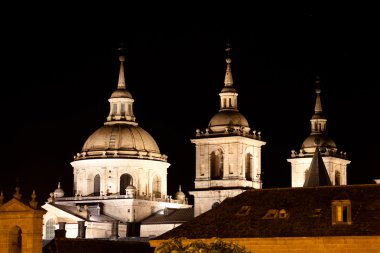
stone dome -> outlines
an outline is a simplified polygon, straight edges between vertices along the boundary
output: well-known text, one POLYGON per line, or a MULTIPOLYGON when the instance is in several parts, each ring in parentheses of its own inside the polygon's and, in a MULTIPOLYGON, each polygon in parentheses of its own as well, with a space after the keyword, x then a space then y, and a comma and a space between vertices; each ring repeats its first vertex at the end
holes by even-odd
POLYGON ((161 157, 159 148, 156 142, 150 134, 142 128, 137 125, 129 124, 106 124, 94 132, 86 141, 82 149, 82 158, 97 158, 100 156, 105 156, 110 154, 114 156, 121 157, 124 155, 128 157, 147 157, 145 156, 161 157))
POLYGON ((227 128, 231 128, 238 127, 249 128, 249 125, 247 119, 239 112, 235 110, 222 110, 215 114, 212 118, 209 123, 209 129, 214 132, 224 132, 226 127, 227 128))
POLYGON ((305 139, 302 145, 302 150, 303 148, 306 153, 314 153, 315 149, 317 146, 318 141, 321 148, 327 148, 332 150, 336 150, 337 148, 335 143, 330 137, 325 134, 312 134, 305 139))
POLYGON ((132 98, 132 96, 130 92, 125 89, 118 89, 116 90, 112 93, 111 98, 132 98))
POLYGON ((55 189, 54 193, 54 197, 59 197, 57 198, 62 197, 64 196, 64 192, 60 187, 60 183, 58 183, 58 187, 59 188, 55 189))
POLYGON ((180 186, 178 191, 176 192, 175 197, 176 200, 185 200, 186 197, 185 192, 184 194, 181 190, 181 186, 180 186))

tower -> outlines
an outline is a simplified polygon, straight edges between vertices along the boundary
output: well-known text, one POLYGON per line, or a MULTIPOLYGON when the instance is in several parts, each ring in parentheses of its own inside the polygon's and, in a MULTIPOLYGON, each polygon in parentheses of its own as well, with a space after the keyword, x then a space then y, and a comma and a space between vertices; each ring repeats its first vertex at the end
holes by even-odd
POLYGON ((190 141, 195 144, 196 152, 196 161, 195 190, 189 193, 194 196, 194 207, 195 217, 209 210, 217 205, 226 198, 235 196, 250 188, 261 189, 261 146, 265 145, 265 142, 261 140, 261 133, 251 129, 246 118, 238 111, 237 100, 238 94, 236 90, 233 86, 233 82, 231 66, 230 47, 227 47, 226 68, 224 86, 219 94, 220 98, 220 109, 211 119, 205 131, 197 129, 195 138, 190 141))
POLYGON ((327 120, 322 110, 320 82, 319 77, 317 77, 315 83, 316 87, 315 91, 316 93, 316 99, 314 113, 310 121, 311 123, 311 133, 304 141, 299 152, 299 153, 292 149, 291 158, 286 160, 291 163, 291 187, 301 187, 303 186, 308 175, 310 166, 316 149, 319 145, 319 154, 322 158, 332 185, 347 185, 347 176, 346 169, 350 161, 346 159, 346 152, 339 151, 335 143, 328 135, 326 126, 327 120))
POLYGON ((160 198, 167 195, 167 169, 170 165, 167 161, 167 155, 161 154, 157 144, 153 138, 149 133, 139 126, 133 112, 133 104, 134 100, 130 92, 126 89, 124 69, 125 55, 119 55, 120 67, 117 89, 114 91, 109 99, 110 109, 106 122, 87 139, 83 146, 81 152, 76 155, 72 163, 74 174, 74 192, 78 195, 84 196, 95 195, 97 196, 115 194, 125 195, 127 186, 134 186, 138 195, 160 198))

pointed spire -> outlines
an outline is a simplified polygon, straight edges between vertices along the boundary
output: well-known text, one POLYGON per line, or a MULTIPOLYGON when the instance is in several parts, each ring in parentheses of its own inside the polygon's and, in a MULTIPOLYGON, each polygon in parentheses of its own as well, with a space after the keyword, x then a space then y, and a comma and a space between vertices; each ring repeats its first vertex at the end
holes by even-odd
POLYGON ((118 83, 117 88, 112 94, 109 100, 110 104, 110 111, 107 117, 107 122, 104 123, 108 125, 123 123, 125 124, 138 125, 136 119, 133 113, 133 103, 134 101, 130 92, 126 88, 124 69, 125 56, 124 54, 125 48, 123 47, 117 48, 120 52, 119 58, 120 64, 118 83))
POLYGON ((321 94, 320 83, 320 79, 318 74, 316 77, 315 83, 316 87, 315 91, 316 93, 316 99, 314 113, 311 119, 311 133, 314 134, 326 133, 326 126, 327 120, 322 111, 322 106, 320 92, 321 94))
POLYGON ((119 76, 117 89, 126 89, 125 78, 124 68, 125 56, 124 54, 125 48, 123 47, 118 48, 118 49, 120 52, 119 58, 120 64, 119 76))
POLYGON ((316 97, 315 110, 315 114, 318 114, 322 113, 322 107, 320 95, 321 91, 320 86, 320 79, 318 74, 316 77, 315 83, 316 87, 315 93, 316 91, 316 97))
POLYGON ((331 186, 332 184, 326 168, 320 153, 319 148, 320 143, 318 138, 316 138, 316 142, 317 146, 314 153, 308 172, 307 176, 304 183, 303 187, 308 187, 327 186, 331 186))
POLYGON ((227 42, 225 51, 227 52, 226 62, 227 64, 225 76, 225 80, 224 81, 225 87, 232 87, 233 85, 233 81, 231 67, 231 60, 232 62, 230 55, 231 47, 232 46, 228 43, 227 42))

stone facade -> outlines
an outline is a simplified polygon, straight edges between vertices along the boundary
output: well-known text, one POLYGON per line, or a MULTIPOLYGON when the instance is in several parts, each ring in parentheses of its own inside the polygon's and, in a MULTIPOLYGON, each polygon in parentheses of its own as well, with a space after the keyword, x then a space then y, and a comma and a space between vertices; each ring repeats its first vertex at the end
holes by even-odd
POLYGON ((43 216, 45 211, 29 205, 25 204, 19 199, 15 197, 9 201, 1 205, 0 202, 0 252, 15 253, 21 252, 26 253, 42 253, 42 232, 43 216))

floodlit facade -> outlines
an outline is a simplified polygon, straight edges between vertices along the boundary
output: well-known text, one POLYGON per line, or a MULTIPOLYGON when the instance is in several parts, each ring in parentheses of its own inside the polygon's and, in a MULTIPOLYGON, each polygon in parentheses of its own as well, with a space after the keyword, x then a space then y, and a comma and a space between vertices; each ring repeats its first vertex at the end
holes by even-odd
POLYGON ((261 133, 251 129, 247 120, 238 110, 238 94, 236 90, 233 86, 233 82, 231 66, 231 59, 229 55, 230 48, 226 48, 228 55, 226 59, 227 64, 224 82, 224 86, 219 94, 220 98, 220 109, 211 119, 207 128, 203 131, 197 129, 195 138, 190 141, 195 144, 196 152, 196 167, 195 190, 189 193, 194 196, 195 217, 218 205, 227 198, 235 196, 250 188, 260 189, 262 187, 261 180, 261 147, 266 144, 261 139, 261 133))
POLYGON ((291 157, 287 161, 291 163, 291 187, 302 187, 309 171, 308 170, 310 166, 315 149, 319 147, 325 165, 331 181, 332 185, 347 185, 347 166, 350 162, 347 158, 346 152, 340 151, 333 140, 327 135, 327 120, 322 110, 321 95, 321 90, 319 86, 320 81, 317 76, 316 83, 316 99, 314 113, 310 121, 311 123, 311 134, 305 139, 299 152, 292 150, 291 153, 291 157))
POLYGON ((43 239, 53 239, 55 229, 65 230, 67 238, 114 238, 132 236, 155 236, 166 231, 166 225, 155 229, 155 234, 145 235, 140 235, 140 222, 151 215, 166 208, 191 208, 184 193, 180 189, 175 198, 167 194, 167 170, 170 165, 167 161, 167 156, 161 153, 159 148, 153 137, 137 123, 133 110, 134 99, 131 94, 126 88, 124 70, 125 56, 119 56, 120 66, 118 83, 117 88, 109 98, 110 110, 104 125, 95 131, 85 142, 81 151, 76 154, 71 164, 73 168, 74 180, 74 196, 66 197, 60 186, 52 193, 47 203, 43 207, 47 212, 44 217, 43 239))

